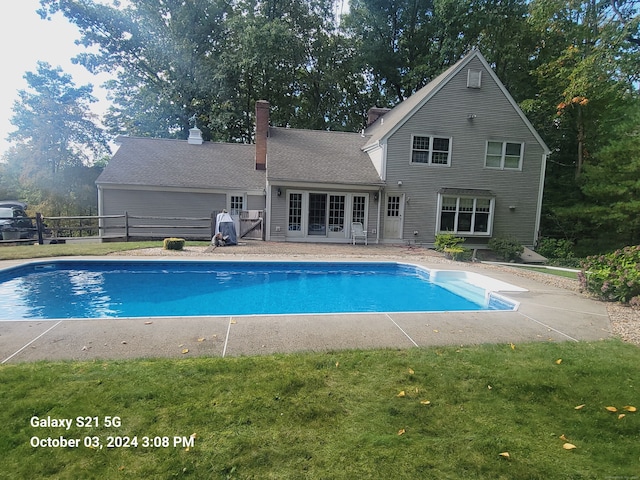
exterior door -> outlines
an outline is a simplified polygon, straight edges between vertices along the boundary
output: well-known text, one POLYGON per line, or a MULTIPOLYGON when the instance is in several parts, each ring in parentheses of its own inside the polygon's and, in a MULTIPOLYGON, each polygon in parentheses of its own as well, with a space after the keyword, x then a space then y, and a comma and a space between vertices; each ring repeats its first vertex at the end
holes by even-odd
POLYGON ((387 196, 384 223, 384 239, 402 239, 404 202, 404 194, 391 194, 387 196))

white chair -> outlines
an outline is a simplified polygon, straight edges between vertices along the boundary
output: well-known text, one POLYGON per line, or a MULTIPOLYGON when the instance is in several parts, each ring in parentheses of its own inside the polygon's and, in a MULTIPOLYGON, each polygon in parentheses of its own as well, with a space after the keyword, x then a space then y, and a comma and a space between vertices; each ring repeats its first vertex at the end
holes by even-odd
POLYGON ((351 232, 353 245, 355 245, 358 238, 364 240, 364 244, 368 246, 367 237, 367 232, 365 231, 361 222, 352 222, 351 227, 351 232))

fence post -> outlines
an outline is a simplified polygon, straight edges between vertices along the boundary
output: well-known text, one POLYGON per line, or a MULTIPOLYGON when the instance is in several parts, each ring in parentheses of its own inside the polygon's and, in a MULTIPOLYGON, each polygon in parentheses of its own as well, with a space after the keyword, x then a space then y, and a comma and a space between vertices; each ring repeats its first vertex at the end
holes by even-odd
POLYGON ((213 239, 214 235, 215 236, 216 216, 216 212, 215 211, 211 213, 210 233, 210 239, 213 239))
POLYGON ((43 218, 41 213, 37 212, 36 215, 36 226, 37 230, 38 242, 39 246, 44 244, 43 237, 43 218))
POLYGON ((129 230, 128 213, 126 210, 124 213, 125 232, 125 242, 128 242, 129 238, 129 230))

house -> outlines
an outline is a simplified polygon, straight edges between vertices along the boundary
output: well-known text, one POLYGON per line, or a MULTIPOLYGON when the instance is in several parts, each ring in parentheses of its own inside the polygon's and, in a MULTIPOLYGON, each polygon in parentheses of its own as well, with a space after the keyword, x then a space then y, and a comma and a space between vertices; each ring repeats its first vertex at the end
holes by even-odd
POLYGON ((273 127, 269 126, 269 103, 257 101, 255 146, 201 142, 194 127, 190 141, 126 138, 98 180, 100 215, 128 212, 164 213, 168 216, 204 215, 223 208, 233 210, 264 209, 265 239, 273 241, 319 242, 349 242, 351 221, 363 222, 371 242, 433 244, 438 232, 451 232, 467 238, 465 246, 481 248, 494 236, 513 236, 524 245, 533 246, 538 236, 546 160, 550 151, 478 50, 470 53, 394 109, 372 108, 369 113, 370 125, 361 133, 318 131, 273 127))

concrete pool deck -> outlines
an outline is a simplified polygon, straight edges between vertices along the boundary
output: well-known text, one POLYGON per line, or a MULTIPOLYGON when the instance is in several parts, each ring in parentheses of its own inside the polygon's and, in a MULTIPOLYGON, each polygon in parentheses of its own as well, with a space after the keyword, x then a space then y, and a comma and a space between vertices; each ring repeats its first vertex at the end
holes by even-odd
MULTIPOLYGON (((319 253, 317 248, 287 244, 265 251, 272 246, 262 245, 247 253, 242 248, 228 247, 206 254, 196 251, 189 255, 195 260, 277 260, 390 261, 411 263, 429 268, 472 271, 526 289, 522 292, 500 292, 521 304, 516 312, 498 311, 430 313, 388 313, 301 315, 149 318, 120 319, 0 321, 0 362, 4 364, 45 360, 110 360, 127 358, 213 356, 221 357, 306 351, 331 351, 345 349, 400 348, 491 343, 518 343, 536 341, 592 341, 611 337, 611 324, 605 303, 593 300, 575 291, 555 286, 544 280, 544 274, 522 275, 510 268, 499 268, 481 264, 452 262, 423 249, 374 246, 328 246, 319 253)), ((0 261, 2 268, 30 261, 0 261)), ((144 257, 167 260, 167 255, 144 257)), ((115 259, 110 256, 87 259, 115 259)))

